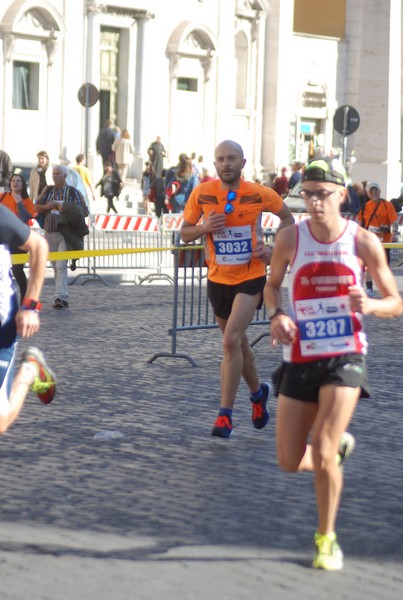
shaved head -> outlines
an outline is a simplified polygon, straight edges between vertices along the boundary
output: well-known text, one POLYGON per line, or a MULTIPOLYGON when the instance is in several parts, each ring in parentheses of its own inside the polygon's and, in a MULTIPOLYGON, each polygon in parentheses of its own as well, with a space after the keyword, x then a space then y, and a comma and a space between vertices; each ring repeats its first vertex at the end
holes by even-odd
POLYGON ((230 140, 224 140, 216 147, 215 152, 216 158, 219 154, 231 152, 238 155, 242 160, 244 157, 243 150, 241 146, 237 142, 230 140))
POLYGON ((218 177, 225 186, 235 188, 239 186, 242 170, 246 161, 243 154, 243 149, 238 143, 231 140, 225 140, 218 145, 215 150, 215 159, 214 163, 218 177))

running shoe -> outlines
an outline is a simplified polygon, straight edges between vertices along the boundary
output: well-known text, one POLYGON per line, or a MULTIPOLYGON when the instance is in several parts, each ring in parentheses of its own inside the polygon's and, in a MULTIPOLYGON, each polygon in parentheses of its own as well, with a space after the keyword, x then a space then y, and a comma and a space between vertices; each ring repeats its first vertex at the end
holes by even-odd
POLYGON ((254 400, 251 395, 250 398, 252 405, 252 420, 253 424, 256 429, 261 429, 265 427, 268 422, 270 418, 269 412, 267 408, 267 402, 269 398, 271 389, 269 383, 262 383, 261 385, 263 392, 263 398, 259 400, 254 400))
POLYGON ((315 549, 314 558, 312 564, 313 568, 323 569, 327 571, 335 571, 343 569, 343 553, 337 541, 336 533, 326 534, 320 534, 316 532, 314 537, 315 549))
POLYGON ((34 381, 31 385, 30 388, 44 404, 49 404, 54 398, 56 390, 56 379, 55 375, 48 366, 42 353, 40 350, 34 347, 31 347, 23 352, 20 363, 32 363, 36 366, 37 370, 34 381))
POLYGON ((355 439, 353 435, 346 431, 342 435, 340 441, 338 449, 337 458, 337 463, 341 466, 344 461, 353 451, 355 447, 355 439))
POLYGON ((212 436, 224 438, 228 439, 231 435, 233 430, 232 421, 229 416, 225 416, 219 415, 216 420, 213 427, 211 434, 212 436))

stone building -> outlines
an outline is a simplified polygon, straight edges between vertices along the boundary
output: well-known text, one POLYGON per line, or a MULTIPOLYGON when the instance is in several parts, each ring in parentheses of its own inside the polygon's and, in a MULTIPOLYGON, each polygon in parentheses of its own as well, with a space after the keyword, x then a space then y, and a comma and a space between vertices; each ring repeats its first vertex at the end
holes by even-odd
POLYGON ((89 164, 97 174, 101 169, 100 159, 96 156, 95 141, 100 128, 108 117, 120 128, 128 128, 136 153, 128 174, 139 178, 150 142, 160 135, 168 153, 167 164, 176 164, 179 152, 196 152, 210 166, 215 144, 226 137, 238 140, 246 150, 248 176, 261 178, 295 159, 306 160, 310 154, 339 149, 346 164, 354 157, 351 178, 379 180, 386 195, 400 195, 401 167, 401 0, 185 0, 73 0, 1 0, 0 15, 0 147, 8 152, 15 163, 34 163, 38 149, 47 149, 53 162, 72 161, 78 152, 87 151, 89 164), (347 137, 333 131, 333 115, 339 106, 353 106, 361 117, 357 131, 347 137))

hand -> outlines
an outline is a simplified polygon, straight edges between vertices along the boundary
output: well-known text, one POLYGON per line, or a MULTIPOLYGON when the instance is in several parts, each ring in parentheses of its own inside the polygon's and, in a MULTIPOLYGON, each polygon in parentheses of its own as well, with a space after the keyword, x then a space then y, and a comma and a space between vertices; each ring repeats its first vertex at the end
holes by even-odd
POLYGON ((363 314, 369 314, 370 312, 369 306, 372 301, 367 295, 362 287, 355 285, 348 287, 348 293, 351 311, 363 314))
POLYGON ((271 263, 270 262, 273 250, 270 246, 266 246, 263 242, 259 242, 255 248, 252 253, 253 257, 266 263, 267 264, 271 263))
POLYGON ((206 232, 219 233, 224 232, 226 219, 225 215, 221 213, 217 213, 213 209, 209 214, 206 221, 206 232))
POLYGON ((275 347, 280 343, 285 345, 289 345, 294 341, 297 331, 297 327, 293 320, 289 316, 285 314, 279 314, 271 320, 270 329, 271 336, 272 340, 272 346, 275 347))
POLYGON ((39 329, 40 324, 39 319, 39 315, 37 311, 21 309, 16 313, 16 318, 17 334, 24 338, 30 337, 36 333, 39 329))

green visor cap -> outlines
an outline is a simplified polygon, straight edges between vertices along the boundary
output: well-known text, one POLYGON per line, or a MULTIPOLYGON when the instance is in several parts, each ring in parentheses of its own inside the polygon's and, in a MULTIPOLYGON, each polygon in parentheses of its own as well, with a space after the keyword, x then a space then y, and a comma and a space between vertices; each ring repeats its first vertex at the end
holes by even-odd
POLYGON ((311 181, 330 182, 345 186, 345 180, 343 174, 335 170, 335 169, 329 161, 322 159, 317 160, 313 160, 306 165, 302 176, 302 181, 311 181))

